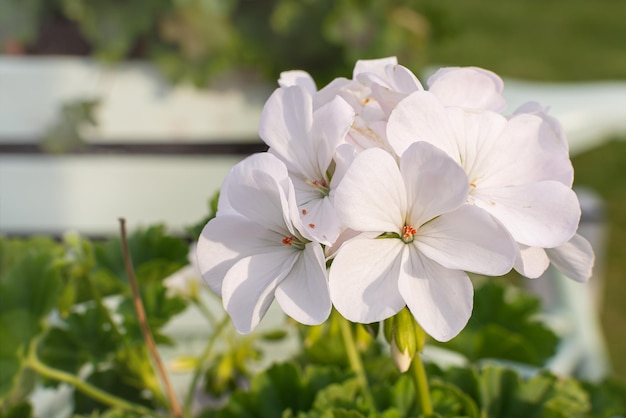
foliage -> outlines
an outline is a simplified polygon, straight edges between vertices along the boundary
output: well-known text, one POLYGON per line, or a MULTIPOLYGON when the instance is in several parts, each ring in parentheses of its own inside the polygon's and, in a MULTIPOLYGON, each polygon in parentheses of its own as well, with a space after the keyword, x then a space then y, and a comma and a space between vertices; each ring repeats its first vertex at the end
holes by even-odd
MULTIPOLYGON (((44 237, 0 239, 0 417, 34 417, 29 395, 38 384, 53 388, 62 383, 73 385, 72 401, 75 417, 113 417, 164 416, 168 405, 139 330, 137 319, 130 305, 130 295, 121 255, 120 240, 91 241, 69 233, 61 242, 44 237)), ((150 326, 160 346, 176 344, 163 329, 170 320, 193 305, 207 316, 208 325, 213 331, 202 354, 191 353, 186 358, 193 375, 185 402, 185 417, 217 418, 282 416, 286 418, 379 417, 390 418, 420 416, 410 373, 401 374, 389 357, 379 324, 348 326, 362 360, 372 399, 365 396, 351 367, 342 332, 342 318, 335 311, 326 323, 313 327, 287 322, 284 329, 259 331, 245 337, 236 334, 228 321, 209 311, 198 295, 187 298, 169 293, 162 279, 187 264, 188 239, 170 235, 162 225, 138 230, 130 236, 129 244, 150 326), (287 337, 296 339, 298 348, 288 360, 258 370, 258 362, 272 345, 287 337)), ((626 387, 611 379, 597 384, 557 377, 544 370, 523 378, 516 369, 504 365, 503 360, 541 365, 553 354, 558 338, 536 318, 540 307, 535 297, 493 280, 476 289, 475 314, 467 328, 445 347, 459 352, 469 360, 465 366, 443 367, 431 362, 426 365, 435 417, 611 417, 626 413, 626 387)), ((191 228, 195 240, 198 228, 191 228)))
POLYGON ((424 64, 427 39, 440 33, 443 20, 435 2, 399 0, 390 2, 342 0, 303 1, 289 0, 276 0, 260 2, 239 0, 144 0, 129 2, 102 0, 9 0, 0 4, 0 41, 18 40, 28 45, 37 42, 41 25, 68 20, 76 24, 81 36, 91 45, 91 54, 110 63, 137 56, 153 61, 173 80, 190 80, 199 85, 206 85, 212 76, 237 68, 252 68, 273 81, 284 68, 301 68, 309 71, 324 83, 337 73, 349 73, 356 58, 372 58, 391 54, 399 56, 406 65, 417 68, 424 64))

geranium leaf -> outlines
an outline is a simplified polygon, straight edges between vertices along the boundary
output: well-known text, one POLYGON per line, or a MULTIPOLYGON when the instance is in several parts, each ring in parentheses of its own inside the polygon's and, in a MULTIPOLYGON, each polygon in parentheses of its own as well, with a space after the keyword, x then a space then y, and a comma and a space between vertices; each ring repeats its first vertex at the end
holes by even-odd
POLYGON ((583 417, 589 411, 590 407, 588 396, 577 382, 568 378, 559 378, 544 371, 528 380, 523 380, 514 370, 497 366, 487 366, 481 373, 481 408, 491 417, 525 418, 529 416, 547 418, 583 417))
POLYGON ((61 277, 54 265, 54 255, 49 253, 49 248, 26 248, 20 259, 17 255, 10 263, 6 257, 3 262, 5 271, 0 278, 0 333, 2 341, 0 347, 0 397, 11 391, 18 378, 21 368, 21 357, 27 350, 31 340, 40 334, 44 328, 44 319, 55 306, 62 283, 61 277))
POLYGON ((540 366, 555 353, 558 337, 547 326, 535 319, 540 312, 540 303, 538 298, 520 290, 500 284, 493 281, 488 281, 476 289, 473 314, 466 327, 458 336, 442 346, 448 349, 460 352, 471 361, 487 358, 496 358, 540 366))
MULTIPOLYGON (((128 245, 134 267, 137 272, 142 264, 158 260, 165 260, 178 263, 181 266, 187 264, 187 256, 189 249, 188 245, 183 239, 177 238, 167 235, 166 231, 164 226, 153 226, 147 229, 140 229, 132 233, 128 238, 128 245)), ((114 239, 93 246, 97 266, 108 271, 120 280, 126 281, 126 271, 122 255, 121 244, 119 239, 114 239)))
POLYGON ((611 378, 598 383, 583 382, 583 386, 589 395, 591 400, 592 408, 590 415, 594 417, 603 418, 609 418, 617 416, 626 416, 626 384, 617 381, 611 378))

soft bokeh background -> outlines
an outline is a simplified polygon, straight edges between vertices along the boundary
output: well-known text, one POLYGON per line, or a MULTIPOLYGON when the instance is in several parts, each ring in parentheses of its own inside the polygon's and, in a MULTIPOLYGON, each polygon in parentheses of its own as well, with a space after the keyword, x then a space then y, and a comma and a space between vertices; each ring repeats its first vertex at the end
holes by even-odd
MULTIPOLYGON (((323 0, 137 0, 130 2, 103 0, 1 0, 0 5, 0 49, 5 56, 77 55, 94 57, 110 64, 129 60, 143 60, 154 64, 172 83, 204 89, 219 82, 224 75, 236 72, 257 83, 273 83, 280 71, 297 68, 309 71, 322 86, 335 76, 350 76, 355 59, 397 55, 401 63, 418 73, 439 65, 473 65, 487 68, 507 78, 545 82, 587 83, 602 80, 626 82, 626 2, 618 0, 463 0, 397 0, 393 1, 323 0)), ((604 281, 602 322, 616 376, 626 382, 626 197, 626 135, 607 136, 598 146, 573 157, 576 174, 575 186, 587 186, 597 192, 605 201, 608 239, 602 274, 604 281)), ((89 114, 79 107, 78 120, 89 114)))

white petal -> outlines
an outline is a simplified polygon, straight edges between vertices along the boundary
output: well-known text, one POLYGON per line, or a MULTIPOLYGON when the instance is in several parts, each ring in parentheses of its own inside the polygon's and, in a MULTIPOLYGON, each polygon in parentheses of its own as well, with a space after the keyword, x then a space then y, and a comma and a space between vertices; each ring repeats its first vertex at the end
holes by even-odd
POLYGON ((410 251, 410 255, 403 266, 403 273, 399 280, 399 289, 408 307, 424 331, 438 341, 448 341, 459 333, 465 326, 471 315, 473 304, 473 289, 471 281, 463 271, 446 269, 437 263, 422 256, 416 251, 410 251))
POLYGON ((221 295, 223 279, 229 269, 241 258, 261 252, 267 252, 272 245, 281 246, 282 237, 274 232, 269 230, 250 220, 239 215, 219 215, 205 225, 199 238, 196 250, 197 261, 199 270, 204 280, 216 294, 221 295))
POLYGON ((430 91, 436 95, 446 106, 454 106, 475 109, 480 109, 500 111, 506 107, 506 103, 502 95, 503 86, 503 82, 495 73, 476 67, 467 67, 463 68, 455 67, 449 67, 440 69, 428 79, 427 83, 430 91))
POLYGON ((344 317, 353 322, 370 323, 385 319, 395 314, 406 305, 399 291, 397 285, 401 267, 402 253, 406 246, 400 239, 374 239, 357 237, 341 245, 330 268, 329 275, 329 283, 331 299, 335 307, 344 317))
POLYGON ((595 258, 593 250, 590 244, 585 238, 577 233, 570 241, 558 247, 546 249, 549 259, 556 268, 567 277, 578 282, 585 282, 591 277, 593 269, 595 258))
POLYGON ((371 121, 360 115, 355 118, 346 141, 347 143, 354 146, 359 151, 370 148, 380 148, 388 151, 393 154, 395 153, 386 141, 386 123, 383 121, 371 121))
POLYGON ((391 155, 380 149, 372 148, 359 153, 335 191, 335 207, 340 218, 347 227, 359 231, 397 232, 403 225, 406 212, 406 191, 403 181, 396 163, 391 155))
POLYGON ((526 277, 532 279, 540 277, 547 269, 549 267, 550 261, 544 249, 536 247, 530 247, 523 245, 519 245, 520 251, 519 255, 516 260, 514 268, 517 272, 526 277))
POLYGON ((549 122, 534 114, 519 114, 510 119, 505 125, 488 155, 483 158, 484 165, 485 179, 478 183, 478 187, 490 187, 525 184, 531 182, 547 180, 556 180, 570 187, 573 176, 573 169, 568 153, 567 148, 563 146, 562 141, 549 122))
POLYGON ((428 142, 443 150, 456 161, 460 161, 458 148, 452 123, 446 110, 438 99, 430 92, 418 91, 408 96, 400 102, 390 114, 387 126, 387 140, 399 156, 413 143, 419 141, 428 142))
POLYGON ((330 314, 331 306, 327 279, 325 262, 321 246, 315 243, 307 244, 290 272, 278 286, 275 292, 275 296, 283 311, 298 322, 308 325, 317 325, 325 321, 330 314))
POLYGON ((300 206, 302 217, 303 227, 308 230, 308 234, 314 238, 314 240, 325 245, 332 245, 336 240, 344 228, 339 218, 336 210, 331 202, 329 197, 325 197, 312 200, 307 203, 300 206))
POLYGON ((512 269, 517 252, 516 244, 503 226, 489 214, 479 208, 469 205, 464 205, 458 209, 440 216, 418 229, 414 244, 422 254, 447 268, 463 270, 488 275, 503 275, 512 269))
POLYGON ((313 143, 310 139, 310 132, 313 121, 312 96, 299 86, 276 89, 264 106, 259 125, 259 135, 270 148, 287 166, 290 171, 309 173, 317 173, 313 143))
POLYGON ((357 79, 360 74, 367 73, 373 73, 381 77, 385 77, 385 72, 387 65, 397 65, 397 57, 385 57, 387 58, 376 59, 362 60, 358 60, 355 65, 353 72, 353 79, 357 79))
POLYGON ((316 110, 313 116, 313 124, 311 130, 311 140, 313 141, 314 153, 313 157, 317 157, 316 165, 323 176, 320 180, 326 177, 326 172, 329 167, 336 149, 339 144, 343 141, 354 120, 355 113, 351 106, 341 97, 337 97, 329 103, 316 110))
POLYGON ((317 92, 317 88, 315 82, 308 72, 300 70, 293 70, 289 71, 281 72, 278 82, 281 87, 300 86, 304 88, 308 92, 312 95, 317 92))
POLYGON ((336 96, 341 95, 345 99, 351 104, 353 103, 343 95, 346 89, 350 87, 353 83, 353 81, 346 78, 339 77, 334 79, 315 94, 313 98, 313 108, 317 109, 323 105, 333 100, 336 96))
POLYGON ((419 142, 411 145, 401 157, 400 168, 407 191, 407 199, 409 207, 408 221, 417 227, 437 216, 455 209, 462 205, 466 200, 469 190, 469 182, 463 169, 454 161, 442 151, 430 144, 423 142, 419 142))
POLYGON ((401 65, 388 65, 385 70, 387 78, 392 81, 392 85, 396 91, 403 93, 407 95, 416 91, 424 90, 420 82, 414 74, 407 68, 401 65))
POLYGON ((225 179, 220 190, 220 196, 218 204, 218 213, 230 214, 239 213, 237 208, 233 208, 229 196, 230 190, 239 188, 241 184, 246 184, 250 186, 254 186, 255 180, 255 174, 258 170, 266 172, 276 179, 277 183, 286 191, 290 182, 286 166, 274 156, 266 152, 254 154, 244 159, 232 167, 225 179))
POLYGON ((449 108, 447 112, 449 120, 454 121, 452 125, 458 142, 458 149, 460 161, 474 187, 481 182, 484 175, 497 171, 489 169, 496 163, 501 164, 499 160, 500 155, 492 155, 501 149, 506 149, 510 146, 499 138, 507 122, 506 118, 496 113, 486 111, 478 112, 474 111, 470 112, 455 108, 449 108))
POLYGON ((241 333, 249 333, 256 327, 265 314, 274 298, 274 292, 277 286, 291 270, 300 255, 300 250, 285 248, 280 251, 276 251, 244 258, 238 261, 227 273, 223 283, 222 290, 223 305, 230 316, 236 329, 241 333))
MULTIPOLYGON (((240 176, 238 184, 233 184, 227 191, 229 200, 233 208, 239 213, 245 217, 269 229, 286 234, 291 224, 290 220, 293 214, 291 212, 288 198, 286 194, 275 177, 264 171, 258 170, 251 170, 246 177, 240 176)), ((296 194, 292 190, 291 194, 296 194)), ((294 200, 296 196, 291 196, 294 200)))
POLYGON ((577 197, 571 189, 561 183, 553 181, 544 181, 520 186, 486 189, 482 190, 476 189, 472 195, 475 199, 474 203, 494 216, 507 228, 517 242, 526 245, 546 248, 560 245, 568 241, 576 232, 581 213, 577 197))

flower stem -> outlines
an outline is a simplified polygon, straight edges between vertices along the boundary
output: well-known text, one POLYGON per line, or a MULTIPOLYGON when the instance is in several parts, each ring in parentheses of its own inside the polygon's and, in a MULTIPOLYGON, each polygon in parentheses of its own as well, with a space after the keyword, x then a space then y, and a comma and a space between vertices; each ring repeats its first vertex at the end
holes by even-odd
POLYGON ((224 329, 230 322, 230 319, 228 315, 224 315, 224 318, 218 323, 205 348, 199 358, 198 363, 194 370, 193 376, 188 389, 185 400, 185 416, 191 416, 192 412, 194 396, 199 379, 204 369, 204 365, 208 359, 212 354, 213 347, 224 329))
POLYGON ((413 379, 415 389, 418 411, 422 414, 429 415, 433 413, 433 409, 432 405, 427 377, 421 357, 421 353, 417 352, 414 356, 409 371, 413 379))
POLYGON ((41 362, 36 355, 36 349, 37 343, 34 339, 29 348, 29 352, 25 362, 25 366, 30 368, 43 376, 57 381, 66 383, 71 385, 84 394, 104 404, 130 412, 145 416, 154 416, 155 412, 141 405, 135 404, 104 391, 82 380, 77 376, 48 366, 41 362))
POLYGON ((178 402, 177 398, 157 349, 153 336, 148 324, 145 309, 142 302, 127 241, 125 222, 125 218, 119 218, 120 227, 122 250, 124 262, 132 293, 132 300, 143 337, 151 357, 155 365, 168 398, 171 415, 175 418, 182 418, 182 410, 178 402))
POLYGON ((211 326, 216 327, 222 324, 217 321, 215 315, 209 309, 203 301, 199 297, 192 299, 192 303, 207 320, 211 326))
POLYGON ((374 413, 376 412, 376 405, 370 390, 369 385, 362 361, 356 345, 351 327, 350 322, 343 317, 339 316, 340 327, 349 362, 352 369, 356 376, 357 381, 361 389, 362 394, 374 413))

